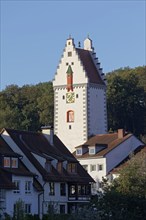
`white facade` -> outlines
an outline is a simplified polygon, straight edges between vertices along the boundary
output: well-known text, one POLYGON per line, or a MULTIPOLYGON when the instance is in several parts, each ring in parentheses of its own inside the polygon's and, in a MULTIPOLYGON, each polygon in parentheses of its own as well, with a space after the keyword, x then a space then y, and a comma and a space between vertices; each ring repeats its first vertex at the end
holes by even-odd
MULTIPOLYGON (((32 150, 29 146, 34 143, 28 142, 23 139, 23 132, 19 133, 16 140, 7 129, 3 129, 1 136, 7 144, 13 151, 15 154, 19 154, 22 157, 18 158, 29 171, 29 176, 21 170, 15 170, 20 172, 22 175, 17 175, 11 174, 12 176, 11 182, 19 185, 18 189, 12 189, 12 185, 10 189, 0 189, 0 220, 2 214, 6 213, 13 217, 14 211, 14 205, 21 199, 24 205, 24 209, 27 214, 37 214, 42 218, 43 214, 47 214, 49 208, 56 213, 66 213, 71 212, 72 208, 76 209, 79 204, 88 203, 90 199, 90 191, 82 193, 83 194, 79 193, 78 189, 81 185, 90 188, 90 182, 92 182, 92 178, 84 173, 83 176, 88 182, 83 182, 79 175, 75 175, 78 173, 78 163, 75 158, 71 155, 68 150, 64 156, 59 150, 57 152, 57 145, 50 145, 48 141, 48 137, 44 134, 40 137, 45 136, 45 140, 41 142, 44 138, 37 139, 41 141, 38 141, 39 145, 43 144, 49 148, 51 148, 51 150, 45 147, 45 151, 40 152, 32 150), (65 169, 67 174, 63 174, 63 168, 65 169), (26 184, 30 185, 29 186, 29 190, 26 189, 26 184), (75 181, 72 177, 72 174, 76 178, 75 181), (28 151, 24 151, 26 147, 28 151), (59 164, 61 164, 61 169, 59 164), (21 146, 20 148, 19 143, 21 146)), ((20 168, 18 165, 15 169, 20 168)), ((50 137, 52 141, 53 141, 53 137, 50 137)))
POLYGON ((96 182, 92 184, 91 192, 93 195, 98 193, 97 192, 101 187, 102 177, 105 177, 106 175, 106 158, 102 157, 98 157, 100 158, 79 159, 80 163, 86 170, 89 174, 95 181, 96 182))
POLYGON ((88 88, 88 125, 88 137, 91 135, 102 134, 106 133, 107 123, 107 118, 106 101, 106 89, 101 86, 97 86, 93 85, 88 88))
MULTIPOLYGON (((109 175, 110 171, 116 167, 119 164, 132 153, 133 153, 135 149, 144 144, 132 134, 130 137, 125 140, 121 143, 116 146, 111 150, 109 150, 106 154, 102 156, 92 155, 92 158, 90 155, 87 157, 83 158, 77 154, 77 150, 80 148, 77 148, 76 153, 77 156, 76 157, 80 163, 86 170, 95 181, 97 183, 93 184, 91 189, 93 194, 97 194, 97 191, 101 190, 101 186, 102 178, 104 177, 109 179, 110 182, 111 180, 111 175, 109 175)), ((117 175, 114 174, 112 178, 115 178, 117 175)), ((81 155, 85 154, 84 153, 82 150, 81 155)), ((95 147, 90 147, 93 148, 95 147)))
POLYGON ((26 211, 29 212, 26 214, 34 214, 38 213, 38 193, 34 190, 33 183, 33 179, 32 177, 28 177, 16 176, 13 175, 12 181, 14 182, 17 181, 19 182, 20 186, 19 190, 5 190, 5 207, 6 213, 10 215, 11 216, 13 216, 14 212, 14 204, 20 200, 23 201, 24 205, 24 210, 26 210, 29 205, 30 209, 26 211), (25 184, 26 182, 30 182, 30 191, 26 191, 25 188, 25 184))
MULTIPOLYGON (((105 91, 106 93, 106 88, 105 84, 99 84, 95 82, 91 83, 88 75, 91 74, 92 78, 92 72, 88 73, 87 72, 80 57, 74 44, 74 40, 70 38, 67 40, 66 45, 53 82, 54 92, 54 132, 71 152, 75 151, 75 147, 81 144, 86 141, 90 135, 102 133, 107 133, 107 121, 106 102, 106 98, 105 91), (73 85, 72 83, 73 88, 72 91, 67 91, 67 71, 70 65, 72 71, 73 85), (72 111, 74 115, 74 119, 71 123, 67 121, 67 111, 72 111), (72 95, 71 99, 68 103, 67 97, 69 92, 72 95)), ((101 81, 101 79, 103 74, 99 64, 92 47, 92 42, 88 37, 84 42, 84 51, 89 51, 92 61, 93 68, 96 68, 97 74, 101 81)))

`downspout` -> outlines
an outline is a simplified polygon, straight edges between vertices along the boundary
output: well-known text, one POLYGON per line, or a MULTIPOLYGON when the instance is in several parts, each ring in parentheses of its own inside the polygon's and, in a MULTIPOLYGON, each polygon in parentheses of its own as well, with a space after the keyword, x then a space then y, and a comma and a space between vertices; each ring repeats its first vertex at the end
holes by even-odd
POLYGON ((44 204, 45 200, 44 199, 44 190, 45 192, 44 187, 46 183, 47 182, 44 182, 43 187, 43 195, 42 208, 42 218, 44 214, 44 204))
POLYGON ((42 192, 38 194, 38 215, 41 220, 41 218, 40 205, 40 196, 44 193, 42 192))

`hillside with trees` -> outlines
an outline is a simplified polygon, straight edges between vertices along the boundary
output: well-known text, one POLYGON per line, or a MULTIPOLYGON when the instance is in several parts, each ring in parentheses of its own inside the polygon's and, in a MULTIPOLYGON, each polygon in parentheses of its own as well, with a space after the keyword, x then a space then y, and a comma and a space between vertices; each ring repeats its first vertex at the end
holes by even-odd
POLYGON ((52 84, 53 83, 50 82, 46 83, 41 83, 34 86, 30 85, 26 85, 22 87, 21 88, 16 85, 11 85, 7 87, 0 94, 0 128, 4 127, 9 128, 24 130, 36 131, 40 129, 41 125, 47 125, 53 123, 54 101, 54 96, 52 84))
POLYGON ((128 68, 119 69, 107 74, 107 96, 108 118, 108 125, 112 130, 116 130, 119 128, 124 128, 124 129, 133 133, 138 136, 142 134, 146 134, 146 67, 138 67, 134 69, 127 67, 128 68))
MULTIPOLYGON (((141 135, 146 134, 146 66, 145 66, 132 69, 128 67, 119 69, 107 74, 107 96, 108 118, 108 129, 113 131, 119 128, 124 128, 138 136, 141 135)), ((46 83, 40 83, 36 85, 24 85, 23 87, 19 87, 16 85, 11 85, 6 87, 6 89, 0 92, 0 128, 7 127, 15 129, 28 130, 35 131, 39 130, 42 125, 47 125, 53 123, 54 95, 53 91, 52 82, 48 82, 46 83)))

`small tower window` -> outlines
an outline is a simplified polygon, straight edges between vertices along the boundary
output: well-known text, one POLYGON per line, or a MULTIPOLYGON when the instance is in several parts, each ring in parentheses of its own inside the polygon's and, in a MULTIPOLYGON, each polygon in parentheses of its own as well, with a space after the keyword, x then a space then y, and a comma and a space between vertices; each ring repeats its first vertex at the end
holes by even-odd
POLYGON ((66 65, 67 66, 70 64, 67 62, 66 65))
POLYGON ((71 129, 71 125, 69 125, 69 129, 71 129))
POLYGON ((71 65, 74 65, 74 62, 72 62, 71 65))
POLYGON ((76 98, 80 97, 78 96, 80 95, 76 94, 76 98))
POLYGON ((65 96, 63 94, 62 99, 65 99, 65 96))
POLYGON ((74 122, 74 111, 70 110, 67 112, 67 122, 74 122))
POLYGON ((72 52, 70 50, 68 53, 68 57, 71 57, 72 56, 72 52))

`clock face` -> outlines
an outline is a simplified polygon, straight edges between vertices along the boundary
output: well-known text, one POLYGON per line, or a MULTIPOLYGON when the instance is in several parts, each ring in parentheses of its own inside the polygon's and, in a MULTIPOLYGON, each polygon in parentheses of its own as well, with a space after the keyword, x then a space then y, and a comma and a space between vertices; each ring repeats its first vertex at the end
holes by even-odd
POLYGON ((68 92, 70 93, 66 93, 66 102, 69 103, 74 103, 75 101, 75 96, 74 92, 68 92))

